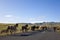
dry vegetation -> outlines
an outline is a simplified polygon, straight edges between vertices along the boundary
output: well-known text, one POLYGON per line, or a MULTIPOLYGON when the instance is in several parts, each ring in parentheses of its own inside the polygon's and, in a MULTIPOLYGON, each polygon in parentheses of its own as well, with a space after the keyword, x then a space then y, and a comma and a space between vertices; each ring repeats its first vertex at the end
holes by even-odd
MULTIPOLYGON (((42 26, 53 27, 57 27, 58 28, 57 32, 58 30, 60 33, 60 23, 54 23, 50 22, 52 23, 35 23, 34 25, 38 26, 42 26)), ((0 31, 3 30, 8 29, 6 28, 10 25, 16 25, 14 24, 6 24, 0 23, 0 31)), ((21 31, 21 27, 27 23, 19 23, 18 28, 17 27, 18 31, 15 33, 20 33, 21 31)), ((33 24, 28 23, 29 27, 27 28, 31 29, 31 27, 33 24)), ((1 35, 6 35, 6 33, 2 33, 4 34, 0 34, 1 35)), ((40 29, 40 28, 39 27, 39 29, 40 29)), ((29 31, 30 31, 30 30, 29 29, 29 31)))

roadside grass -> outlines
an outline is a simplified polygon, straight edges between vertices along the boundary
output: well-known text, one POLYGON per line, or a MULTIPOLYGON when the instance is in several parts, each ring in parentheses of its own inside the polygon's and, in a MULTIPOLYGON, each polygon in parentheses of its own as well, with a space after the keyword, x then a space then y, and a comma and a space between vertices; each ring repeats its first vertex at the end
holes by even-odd
MULTIPOLYGON (((12 26, 16 24, 0 24, 0 31, 1 32, 1 30, 6 30, 8 26, 8 25, 12 25, 12 26)), ((24 26, 26 24, 19 24, 17 28, 17 32, 15 33, 22 33, 21 29, 23 25, 24 26)), ((0 33, 0 36, 4 36, 12 34, 9 32, 7 33, 2 33, 3 34, 0 33)), ((29 28, 28 32, 32 31, 31 30, 31 26, 33 25, 28 25, 28 30, 29 28)), ((57 30, 58 33, 60 33, 60 30, 57 30)), ((40 30, 41 30, 41 28, 37 29, 40 30)), ((37 30, 36 28, 35 30, 37 30)))
MULTIPOLYGON (((6 30, 8 26, 9 25, 13 25, 15 24, 0 24, 0 36, 4 36, 12 34, 10 32, 6 33, 2 33, 1 35, 1 32, 2 30, 6 30)), ((22 32, 21 29, 23 25, 24 27, 24 24, 19 24, 17 28, 17 31, 15 33, 21 33, 22 32)), ((31 25, 30 24, 28 28, 30 29, 31 25)), ((30 31, 29 29, 28 31, 30 31)), ((14 32, 12 33, 14 34, 14 32)))

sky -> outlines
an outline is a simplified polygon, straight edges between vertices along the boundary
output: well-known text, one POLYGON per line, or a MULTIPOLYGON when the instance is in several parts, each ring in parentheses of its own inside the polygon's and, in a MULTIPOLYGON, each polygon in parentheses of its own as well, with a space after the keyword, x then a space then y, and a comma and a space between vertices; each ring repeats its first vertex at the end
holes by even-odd
POLYGON ((45 22, 60 22, 60 0, 0 0, 0 23, 35 23, 38 22, 36 23, 45 22))

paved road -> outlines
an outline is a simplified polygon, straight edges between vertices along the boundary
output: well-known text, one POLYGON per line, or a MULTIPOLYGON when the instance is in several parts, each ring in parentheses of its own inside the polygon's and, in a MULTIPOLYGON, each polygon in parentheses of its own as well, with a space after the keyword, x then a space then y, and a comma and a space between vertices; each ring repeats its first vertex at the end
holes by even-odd
POLYGON ((19 34, 8 36, 6 36, 0 37, 0 40, 60 40, 60 34, 56 32, 32 32, 28 33, 25 33, 19 34))

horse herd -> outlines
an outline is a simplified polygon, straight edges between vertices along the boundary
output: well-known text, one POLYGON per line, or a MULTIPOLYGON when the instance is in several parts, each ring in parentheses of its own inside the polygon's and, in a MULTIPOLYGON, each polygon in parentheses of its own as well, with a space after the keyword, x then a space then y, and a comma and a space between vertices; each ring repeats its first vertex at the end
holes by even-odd
MULTIPOLYGON (((2 33, 6 33, 10 32, 12 35, 13 31, 15 33, 17 30, 18 24, 13 25, 15 26, 8 26, 6 30, 1 30, 1 35, 2 33)), ((28 29, 28 24, 27 23, 26 25, 22 26, 22 30, 21 28, 22 32, 28 32, 29 28, 28 29)), ((40 27, 40 26, 36 26, 35 25, 31 26, 31 29, 29 30, 34 31, 36 30, 34 29, 39 29, 40 27)), ((48 30, 48 27, 47 26, 42 26, 44 27, 41 27, 41 31, 44 30, 42 31, 48 30)), ((57 28, 55 27, 53 27, 53 29, 55 32, 57 28)))

